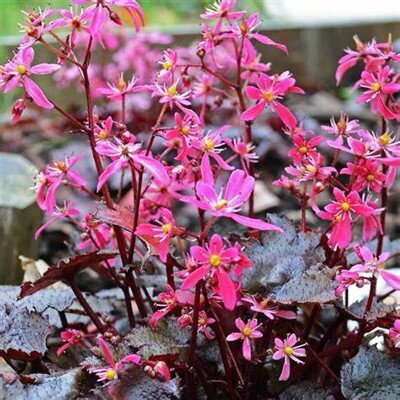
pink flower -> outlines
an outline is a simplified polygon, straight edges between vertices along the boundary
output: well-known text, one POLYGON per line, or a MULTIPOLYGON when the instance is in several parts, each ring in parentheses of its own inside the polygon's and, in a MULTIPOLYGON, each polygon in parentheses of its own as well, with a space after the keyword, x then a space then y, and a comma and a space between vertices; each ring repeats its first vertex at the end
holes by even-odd
POLYGON ((197 261, 200 266, 188 275, 184 280, 181 287, 182 290, 190 290, 202 279, 209 275, 218 279, 218 285, 219 293, 223 300, 225 307, 230 310, 234 309, 236 302, 236 288, 228 274, 227 270, 230 264, 234 263, 238 256, 238 249, 234 247, 225 248, 222 238, 218 234, 214 234, 211 238, 209 243, 206 247, 196 246, 191 246, 190 251, 191 255, 195 261, 197 261))
POLYGON ((231 173, 225 190, 221 190, 218 195, 215 189, 215 184, 208 156, 203 156, 201 167, 202 175, 202 180, 197 183, 196 187, 196 191, 198 198, 182 196, 177 196, 181 200, 193 204, 199 208, 209 212, 213 215, 219 217, 227 217, 232 219, 239 223, 254 229, 265 230, 274 230, 282 232, 280 228, 266 222, 237 214, 242 208, 244 204, 249 198, 254 188, 255 182, 254 178, 248 175, 242 170, 236 170, 231 173))
POLYGON ((187 291, 179 290, 174 290, 171 286, 167 285, 167 290, 159 294, 158 297, 159 302, 157 305, 163 308, 155 312, 152 316, 150 321, 150 325, 154 328, 157 324, 159 320, 165 316, 174 309, 179 306, 192 305, 194 304, 194 294, 187 291))
POLYGON ((279 360, 283 358, 284 360, 282 371, 279 378, 280 381, 285 381, 289 378, 290 374, 290 359, 301 364, 305 363, 296 357, 306 357, 306 350, 303 348, 306 344, 296 346, 296 344, 299 340, 295 334, 288 334, 286 339, 282 340, 278 338, 275 338, 275 343, 276 349, 273 355, 273 360, 279 360))
POLYGON ((15 101, 15 102, 12 109, 12 123, 17 123, 20 119, 24 110, 25 110, 25 99, 19 99, 15 101))
POLYGON ((332 247, 337 245, 342 249, 346 248, 349 244, 352 238, 352 233, 353 213, 359 216, 369 216, 374 213, 374 209, 363 202, 362 201, 359 195, 356 191, 352 191, 346 196, 343 191, 339 190, 338 188, 334 188, 333 193, 336 200, 325 207, 325 211, 318 211, 317 214, 321 218, 333 221, 333 228, 328 242, 332 247))
POLYGON ((172 128, 167 130, 165 134, 165 138, 169 140, 166 144, 168 147, 179 146, 179 152, 178 150, 177 160, 184 162, 187 161, 188 155, 192 153, 190 146, 191 141, 197 138, 201 134, 200 127, 200 121, 197 115, 193 111, 189 110, 183 115, 183 119, 179 113, 174 113, 175 126, 172 128))
POLYGON ((106 120, 99 125, 95 126, 94 133, 95 131, 95 137, 97 141, 110 139, 109 138, 111 137, 112 129, 114 122, 111 116, 109 116, 106 120))
POLYGON ((61 68, 61 66, 56 64, 47 64, 45 63, 32 66, 31 65, 34 58, 34 51, 31 47, 21 49, 14 57, 14 58, 5 65, 2 78, 0 82, 0 89, 1 87, 6 94, 16 87, 24 87, 27 93, 38 106, 48 109, 52 109, 54 106, 46 97, 43 92, 35 82, 30 77, 30 75, 46 75, 54 72, 61 68))
POLYGON ((256 339, 261 337, 264 335, 257 329, 262 325, 258 323, 256 318, 249 320, 245 323, 240 317, 235 320, 235 324, 239 331, 232 333, 226 337, 226 340, 229 341, 243 340, 242 351, 243 356, 246 360, 250 361, 252 352, 251 347, 251 339, 256 339))
POLYGON ((368 247, 364 246, 360 247, 355 247, 355 251, 358 256, 363 262, 362 264, 358 264, 352 267, 349 271, 354 271, 359 273, 366 272, 372 272, 376 276, 380 275, 387 284, 391 287, 396 290, 400 290, 400 277, 395 274, 383 269, 384 264, 388 259, 391 253, 387 252, 384 252, 377 257, 372 253, 368 247))
POLYGON ((139 355, 133 354, 124 357, 120 361, 116 362, 112 353, 108 346, 106 341, 99 336, 98 342, 101 349, 104 357, 108 364, 106 367, 100 368, 93 371, 99 376, 99 382, 104 382, 105 380, 107 384, 116 379, 118 379, 118 373, 121 368, 126 364, 131 363, 138 365, 141 363, 141 358, 139 355))
POLYGON ((170 370, 167 365, 164 361, 159 361, 145 360, 144 363, 145 364, 144 368, 144 372, 153 379, 157 379, 162 382, 169 382, 171 379, 171 374, 170 370))
POLYGON ((284 52, 288 54, 287 48, 285 45, 277 43, 268 37, 268 36, 252 32, 261 24, 259 13, 255 13, 248 18, 243 20, 240 24, 236 24, 232 30, 233 34, 226 34, 222 36, 229 37, 244 37, 244 45, 246 49, 252 49, 253 47, 250 41, 251 39, 255 39, 263 44, 268 45, 275 47, 284 52))
MULTIPOLYGON (((240 117, 245 121, 251 121, 258 117, 266 107, 272 106, 278 114, 280 118, 287 126, 291 126, 296 123, 296 119, 287 107, 284 106, 278 101, 287 93, 297 87, 294 86, 295 80, 288 75, 288 76, 283 79, 276 78, 274 79, 267 75, 268 74, 261 73, 258 78, 257 87, 249 86, 246 89, 246 94, 252 99, 257 101, 256 105, 253 106, 246 110, 240 117)), ((300 93, 303 91, 295 90, 300 93)))
POLYGON ((356 177, 351 188, 356 191, 361 191, 366 188, 375 192, 379 194, 381 190, 387 176, 380 171, 380 163, 376 161, 369 159, 361 159, 357 164, 351 163, 347 163, 347 167, 342 169, 340 172, 341 174, 345 174, 356 177))
POLYGON ((135 26, 136 31, 139 31, 144 22, 144 17, 142 9, 136 0, 73 0, 73 2, 79 4, 91 2, 96 4, 90 7, 92 14, 92 20, 90 30, 92 36, 98 36, 101 27, 108 17, 116 23, 121 25, 122 23, 120 17, 115 12, 111 12, 111 7, 115 6, 122 7, 129 13, 135 26))
POLYGON ((236 0, 215 0, 212 6, 206 9, 206 13, 201 14, 200 17, 207 20, 211 20, 216 19, 218 20, 215 27, 214 32, 219 33, 222 23, 223 18, 226 18, 228 21, 235 20, 242 17, 245 13, 245 11, 232 11, 236 4, 236 0))
POLYGON ((198 332, 199 332, 203 333, 206 337, 207 339, 212 340, 216 337, 215 336, 211 331, 209 325, 215 323, 215 319, 208 317, 206 313, 204 311, 200 311, 198 321, 198 332))
POLYGON ((53 165, 47 165, 44 173, 39 173, 36 178, 36 184, 33 189, 37 192, 37 201, 40 208, 47 211, 48 213, 52 213, 56 204, 56 191, 65 180, 80 186, 86 186, 86 181, 77 170, 72 169, 81 157, 80 155, 72 157, 65 157, 64 161, 58 161, 60 160, 53 161, 53 165))
POLYGON ((174 235, 183 230, 177 227, 176 227, 174 218, 170 210, 163 208, 160 217, 152 223, 140 223, 135 232, 137 235, 142 236, 146 241, 146 237, 152 239, 150 243, 152 246, 156 254, 159 255, 161 261, 166 262, 167 256, 169 252, 169 247, 170 241, 174 235))
POLYGON ((396 348, 399 348, 400 346, 400 319, 397 319, 394 323, 393 327, 389 329, 389 336, 393 342, 396 348))
POLYGON ((115 137, 115 143, 107 141, 98 142, 96 146, 96 151, 100 154, 114 159, 103 172, 100 176, 97 187, 98 192, 106 182, 109 179, 122 168, 127 166, 130 162, 134 162, 146 168, 151 175, 162 181, 169 181, 169 177, 163 165, 158 161, 151 157, 144 155, 138 153, 141 148, 141 144, 125 143, 115 137))
POLYGON ((359 132, 359 120, 350 120, 346 115, 342 113, 340 119, 336 122, 333 116, 330 121, 330 126, 324 125, 320 127, 325 131, 336 136, 337 137, 333 143, 331 140, 327 141, 328 145, 335 144, 334 148, 335 147, 343 144, 343 139, 355 133, 359 132))
POLYGON ((87 214, 84 219, 85 229, 81 236, 82 241, 77 244, 77 249, 82 250, 86 249, 90 246, 94 250, 99 248, 103 249, 112 238, 111 227, 95 219, 93 214, 87 214))
POLYGON ((138 79, 134 77, 126 84, 123 77, 123 73, 121 73, 117 84, 111 84, 107 82, 108 87, 103 87, 97 88, 97 91, 102 94, 107 96, 109 99, 121 101, 127 94, 136 93, 148 90, 152 87, 148 85, 140 85, 136 86, 138 79))
POLYGON ((351 285, 355 284, 360 288, 364 286, 365 282, 366 282, 364 278, 360 276, 358 272, 349 270, 342 269, 340 272, 335 278, 336 281, 339 282, 339 286, 336 288, 335 293, 337 296, 341 296, 351 285))
POLYGON ((389 109, 385 102, 388 94, 394 94, 400 92, 400 83, 388 82, 390 71, 390 66, 386 66, 375 73, 364 71, 362 72, 360 80, 356 83, 355 88, 359 87, 368 89, 357 98, 357 103, 366 102, 370 102, 373 109, 381 113, 384 118, 391 119, 399 118, 395 111, 389 109))
POLYGON ((193 147, 204 152, 205 153, 203 157, 213 157, 218 164, 222 169, 228 170, 232 170, 234 168, 226 163, 223 158, 218 154, 224 150, 222 147, 225 145, 222 135, 231 127, 229 125, 225 125, 214 132, 210 132, 206 134, 203 138, 199 139, 193 141, 193 147))
POLYGON ((300 163, 306 158, 314 158, 314 159, 318 157, 318 152, 315 147, 320 144, 323 140, 323 136, 315 136, 307 141, 303 135, 296 134, 292 136, 295 147, 291 149, 287 154, 292 158, 295 163, 300 163))
POLYGON ((238 138, 234 138, 233 140, 226 138, 224 140, 228 145, 234 153, 235 153, 240 156, 241 159, 251 163, 257 163, 258 161, 258 156, 254 151, 256 146, 251 143, 247 143, 238 138))
POLYGON ((177 88, 178 82, 177 80, 175 83, 168 87, 164 84, 162 88, 158 83, 155 83, 152 95, 152 97, 160 97, 160 103, 162 104, 167 103, 172 110, 175 105, 183 111, 186 112, 189 111, 183 106, 188 106, 192 103, 187 99, 190 97, 190 91, 180 93, 177 88))
POLYGON ((67 329, 61 332, 61 339, 65 342, 57 351, 57 356, 59 356, 63 353, 70 347, 77 345, 78 346, 82 346, 82 341, 81 343, 82 336, 82 332, 79 331, 75 329, 67 329))
POLYGON ((163 56, 163 61, 158 62, 162 67, 163 68, 159 73, 159 77, 164 79, 167 80, 172 79, 170 80, 174 81, 174 74, 178 60, 178 52, 172 49, 168 49, 164 51, 163 56))
POLYGON ((51 218, 44 224, 40 227, 38 229, 35 234, 35 239, 37 240, 40 234, 52 224, 62 219, 79 215, 79 211, 78 210, 73 208, 75 203, 71 202, 65 202, 63 207, 55 207, 55 210, 51 213, 50 214, 51 218))
POLYGON ((287 319, 296 319, 297 316, 295 312, 286 310, 279 310, 278 307, 268 306, 268 300, 264 300, 264 299, 260 302, 257 301, 254 296, 252 297, 243 297, 241 300, 244 302, 251 304, 250 310, 251 310, 257 313, 262 313, 268 318, 272 320, 276 317, 287 319))

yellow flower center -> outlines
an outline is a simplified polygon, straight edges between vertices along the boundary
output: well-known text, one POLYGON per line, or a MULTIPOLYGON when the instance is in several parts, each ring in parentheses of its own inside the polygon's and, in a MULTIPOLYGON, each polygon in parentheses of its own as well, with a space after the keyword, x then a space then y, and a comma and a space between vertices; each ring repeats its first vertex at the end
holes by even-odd
POLYGON ((121 146, 121 148, 120 149, 122 154, 124 155, 128 155, 129 153, 129 148, 126 146, 121 146))
POLYGON ((169 70, 173 67, 173 63, 170 61, 165 61, 167 62, 163 62, 162 65, 165 70, 169 70))
POLYGON ((273 101, 276 97, 272 92, 264 92, 263 95, 265 101, 269 102, 273 101))
POLYGON ((308 148, 305 146, 301 146, 299 149, 300 153, 305 154, 308 152, 308 148))
POLYGON ((342 211, 346 212, 350 210, 350 204, 347 202, 343 202, 342 204, 341 202, 341 207, 342 211))
POLYGON ((190 129, 188 126, 183 126, 181 130, 182 134, 187 135, 189 133, 190 129))
POLYGON ((371 89, 372 91, 377 92, 380 90, 381 86, 378 82, 376 82, 372 84, 371 89))
POLYGON ((369 180, 370 182, 374 180, 375 178, 376 177, 372 174, 368 174, 366 178, 368 182, 369 180))
POLYGON ((215 146, 215 142, 214 141, 210 139, 206 139, 204 143, 205 148, 209 151, 210 151, 214 150, 215 146))
POLYGON ((198 322, 200 326, 201 325, 206 325, 207 323, 206 319, 204 318, 199 318, 198 322))
POLYGON ((167 92, 168 96, 172 97, 176 95, 177 94, 177 90, 176 85, 174 85, 170 86, 167 90, 167 92))
POLYGON ((55 161, 55 166, 61 171, 65 172, 67 170, 67 166, 66 166, 65 162, 59 161, 55 161))
POLYGON ((285 347, 284 350, 285 354, 289 356, 293 355, 294 351, 295 350, 291 347, 285 347))
POLYGON ((27 69, 24 65, 20 64, 22 65, 18 65, 16 69, 19 74, 21 75, 25 75, 27 73, 27 69))
POLYGON ((163 225, 162 224, 161 230, 162 228, 163 233, 170 233, 170 232, 172 229, 172 224, 168 223, 163 225))
POLYGON ((307 171, 311 173, 315 172, 316 171, 316 167, 312 165, 307 165, 306 168, 307 171))
POLYGON ((219 266, 221 262, 221 258, 220 256, 216 254, 212 254, 209 259, 211 266, 215 267, 219 266))
POLYGON ((219 200, 216 204, 216 209, 220 210, 221 209, 222 209, 227 206, 228 202, 227 200, 223 199, 219 200))
POLYGON ((390 142, 391 138, 388 132, 385 133, 379 137, 379 139, 380 143, 384 146, 388 145, 390 142))
POLYGON ((121 76, 117 84, 118 89, 122 92, 123 91, 126 89, 126 84, 122 76, 121 76))
POLYGON ((342 114, 337 124, 338 129, 341 134, 345 133, 347 128, 346 119, 344 114, 342 114))
POLYGON ((116 378, 117 372, 113 369, 108 369, 105 374, 105 378, 108 380, 112 380, 116 378))
POLYGON ((243 332, 242 330, 243 335, 248 336, 250 336, 252 332, 252 329, 250 327, 246 326, 243 330, 243 332))
POLYGON ((101 140, 103 140, 107 139, 108 135, 108 134, 105 130, 101 130, 98 134, 98 138, 101 140))
POLYGON ((335 216, 335 220, 336 222, 340 222, 342 219, 340 215, 336 215, 338 216, 335 216))

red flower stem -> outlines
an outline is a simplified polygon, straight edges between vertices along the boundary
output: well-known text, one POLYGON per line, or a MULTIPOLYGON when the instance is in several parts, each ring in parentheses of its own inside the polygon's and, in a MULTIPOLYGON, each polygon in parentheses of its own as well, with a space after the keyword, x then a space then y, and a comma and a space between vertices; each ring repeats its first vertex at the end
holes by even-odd
POLYGON ((88 133, 90 130, 80 122, 76 119, 70 114, 53 102, 51 102, 53 105, 55 110, 56 110, 69 120, 78 127, 84 131, 88 133))
POLYGON ((322 358, 314 351, 310 345, 307 348, 307 349, 313 356, 316 360, 321 366, 322 368, 326 370, 326 371, 337 384, 340 383, 340 379, 339 378, 332 370, 322 358))
POLYGON ((83 308, 88 317, 89 317, 96 327, 101 334, 104 334, 106 331, 102 323, 99 318, 93 310, 83 295, 77 284, 74 277, 69 282, 70 286, 76 297, 79 302, 83 308))
POLYGON ((198 329, 198 324, 200 308, 200 297, 202 282, 196 283, 195 291, 194 312, 193 316, 192 325, 191 339, 190 344, 188 356, 188 363, 191 367, 195 368, 196 355, 195 351, 196 349, 198 329))
POLYGON ((173 270, 174 262, 171 255, 169 253, 167 256, 166 267, 167 280, 168 284, 173 288, 174 291, 176 289, 175 284, 173 270))
MULTIPOLYGON (((387 189, 383 184, 381 191, 381 206, 383 209, 380 215, 380 222, 382 230, 378 235, 378 240, 376 253, 376 257, 379 257, 381 255, 383 248, 383 243, 385 232, 386 212, 388 197, 387 189)), ((365 311, 364 316, 371 310, 373 304, 373 300, 376 294, 377 279, 373 274, 371 281, 370 290, 365 311)), ((386 120, 382 117, 382 135, 386 132, 387 128, 387 124, 386 120)), ((385 164, 382 167, 382 173, 386 175, 388 167, 385 164)), ((362 323, 362 329, 360 329, 360 333, 364 333, 366 323, 362 323)), ((383 149, 381 156, 385 158, 385 153, 383 149)))
MULTIPOLYGON (((136 236, 135 232, 138 225, 139 219, 140 203, 142 195, 141 193, 143 181, 144 167, 142 167, 139 172, 139 176, 137 184, 137 189, 135 197, 134 215, 134 219, 132 231, 131 241, 129 249, 128 258, 129 262, 132 261, 136 244, 136 236)), ((167 104, 164 104, 162 108, 155 124, 152 129, 152 134, 146 149, 146 157, 150 154, 151 149, 154 142, 155 136, 161 123, 167 109, 167 104)))
POLYGON ((53 46, 47 42, 42 38, 41 37, 38 41, 40 42, 48 49, 52 52, 56 54, 57 54, 58 57, 65 59, 69 61, 75 65, 80 68, 82 68, 82 66, 80 63, 66 55, 53 46))

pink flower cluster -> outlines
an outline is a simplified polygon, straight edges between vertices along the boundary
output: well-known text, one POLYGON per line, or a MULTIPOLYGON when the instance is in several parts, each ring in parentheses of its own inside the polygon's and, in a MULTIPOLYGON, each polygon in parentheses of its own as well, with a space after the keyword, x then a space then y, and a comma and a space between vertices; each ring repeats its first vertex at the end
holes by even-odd
MULTIPOLYGON (((195 363, 197 336, 218 342, 224 367, 232 368, 231 375, 243 380, 240 368, 245 362, 248 376, 254 364, 263 364, 268 353, 277 361, 284 360, 280 380, 289 380, 291 363, 303 364, 309 332, 297 334, 297 304, 280 304, 244 288, 244 274, 254 266, 246 250, 246 241, 234 236, 224 236, 219 229, 228 221, 256 241, 264 231, 272 231, 269 235, 285 235, 284 231, 255 213, 256 164, 260 161, 253 141, 252 124, 262 124, 265 112, 276 114, 291 147, 287 154, 290 164, 275 185, 290 192, 299 202, 302 233, 312 231, 307 211, 312 211, 326 229, 321 233, 327 265, 336 271, 336 295, 340 296, 351 286, 371 285, 366 313, 371 310, 377 279, 381 277, 393 290, 400 290, 400 278, 383 267, 391 255, 383 250, 388 191, 394 182, 400 162, 400 146, 390 125, 400 117, 396 95, 400 91, 399 76, 394 65, 400 60, 391 43, 362 43, 357 39, 357 50, 351 50, 340 60, 336 76, 338 84, 347 70, 362 60, 364 69, 354 89, 360 92, 356 102, 369 104, 372 111, 380 118, 381 126, 375 133, 344 114, 321 127, 321 133, 306 129, 286 103, 288 96, 304 93, 290 72, 270 73, 271 64, 262 62, 254 42, 288 53, 287 47, 258 32, 260 16, 235 10, 236 0, 218 0, 203 14, 202 39, 195 49, 152 50, 150 43, 168 45, 171 39, 164 35, 139 34, 125 41, 110 28, 123 24, 122 13, 127 13, 138 31, 145 18, 136 0, 73 0, 87 7, 80 10, 47 10, 28 14, 22 44, 10 61, 0 68, 0 89, 6 93, 21 87, 24 93, 12 109, 13 122, 18 122, 26 106, 33 102, 40 107, 58 112, 87 137, 96 172, 96 181, 86 182, 81 154, 52 161, 37 176, 34 188, 39 206, 46 214, 48 220, 36 231, 36 239, 56 221, 67 218, 79 232, 79 239, 73 245, 76 251, 111 250, 119 255, 95 267, 123 292, 130 328, 138 323, 132 307, 132 293, 143 324, 158 330, 165 319, 175 318, 180 328, 191 330, 191 341, 187 363, 175 369, 177 374, 189 366, 188 381, 193 380, 192 370, 202 367, 195 363), (73 82, 86 101, 85 112, 72 115, 53 99, 48 99, 35 80, 35 75, 53 75, 60 88, 73 82), (152 300, 158 299, 150 316, 148 304, 151 294, 137 283, 137 276, 148 261, 165 271, 167 285, 164 292, 156 292, 152 300), (58 62, 33 65, 35 44, 42 44, 58 62), (91 205, 87 211, 66 199, 65 193, 81 192, 91 205), (229 123, 237 125, 239 134, 216 115, 228 104, 238 106, 229 116, 229 123), (109 64, 102 66, 92 57, 95 51, 115 51, 109 64), (352 246, 361 262, 349 265, 346 252, 352 246), (371 251, 369 244, 376 236, 378 243, 376 252, 371 251)), ((162 360, 131 354, 117 361, 104 338, 99 338, 98 343, 108 365, 94 371, 102 383, 117 380, 127 364, 134 364, 156 380, 169 381, 176 361, 169 354, 162 360)), ((73 328, 61 333, 62 343, 58 355, 74 345, 81 346, 90 336, 73 328)), ((96 314, 92 319, 100 333, 114 333, 112 323, 101 325, 96 314)), ((399 341, 398 319, 388 333, 397 348, 399 341)), ((362 323, 359 331, 363 335, 369 324, 362 323)), ((331 374, 331 369, 319 360, 331 374)))

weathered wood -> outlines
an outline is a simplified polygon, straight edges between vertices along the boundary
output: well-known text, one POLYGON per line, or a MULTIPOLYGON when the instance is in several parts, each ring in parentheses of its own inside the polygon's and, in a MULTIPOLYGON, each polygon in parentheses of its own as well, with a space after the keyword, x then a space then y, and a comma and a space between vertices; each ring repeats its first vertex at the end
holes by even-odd
POLYGON ((35 258, 37 254, 37 243, 34 238, 34 233, 40 224, 41 220, 41 213, 35 202, 35 196, 30 188, 33 184, 36 171, 34 165, 21 156, 16 154, 0 153, 0 284, 20 284, 22 279, 23 273, 18 256, 22 255, 35 258))

